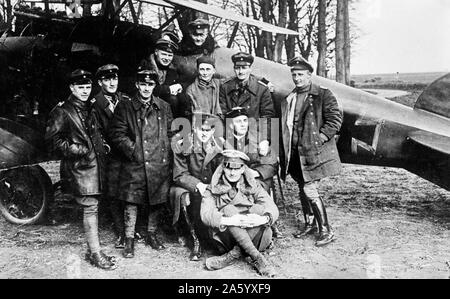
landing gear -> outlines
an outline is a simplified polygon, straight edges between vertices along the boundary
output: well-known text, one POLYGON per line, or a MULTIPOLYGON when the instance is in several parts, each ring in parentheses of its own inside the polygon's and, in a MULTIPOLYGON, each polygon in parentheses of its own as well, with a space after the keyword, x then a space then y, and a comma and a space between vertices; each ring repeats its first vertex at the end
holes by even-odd
POLYGON ((36 224, 43 220, 49 204, 53 199, 53 188, 51 180, 43 168, 39 166, 26 166, 19 168, 1 171, 0 174, 0 211, 6 220, 14 224, 18 224, 22 225, 29 224, 36 224))

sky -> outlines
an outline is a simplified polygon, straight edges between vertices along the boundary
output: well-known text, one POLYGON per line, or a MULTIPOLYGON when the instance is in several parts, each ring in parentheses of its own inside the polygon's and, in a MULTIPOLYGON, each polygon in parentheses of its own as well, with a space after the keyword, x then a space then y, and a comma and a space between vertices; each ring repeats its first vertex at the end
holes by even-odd
POLYGON ((450 0, 356 0, 355 10, 351 11, 352 22, 358 27, 358 38, 352 45, 352 53, 351 70, 352 74, 360 74, 426 72, 450 72, 450 0))

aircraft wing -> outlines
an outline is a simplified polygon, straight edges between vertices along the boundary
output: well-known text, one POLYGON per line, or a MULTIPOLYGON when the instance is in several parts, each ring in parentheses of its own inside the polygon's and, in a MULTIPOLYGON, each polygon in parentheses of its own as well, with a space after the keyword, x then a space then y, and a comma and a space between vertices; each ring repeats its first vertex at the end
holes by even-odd
POLYGON ((153 4, 165 7, 172 8, 172 9, 175 8, 173 5, 163 0, 140 0, 140 2, 144 2, 146 3, 153 4))
POLYGON ((414 142, 430 149, 441 153, 450 156, 450 137, 443 136, 423 131, 417 131, 409 134, 409 139, 414 142))
POLYGON ((214 6, 190 0, 168 0, 160 2, 168 2, 172 4, 192 9, 215 16, 221 18, 228 19, 236 22, 243 23, 255 26, 261 29, 261 30, 276 33, 290 35, 299 35, 299 32, 294 31, 289 29, 280 27, 267 23, 243 16, 234 12, 228 11, 219 7, 214 6))

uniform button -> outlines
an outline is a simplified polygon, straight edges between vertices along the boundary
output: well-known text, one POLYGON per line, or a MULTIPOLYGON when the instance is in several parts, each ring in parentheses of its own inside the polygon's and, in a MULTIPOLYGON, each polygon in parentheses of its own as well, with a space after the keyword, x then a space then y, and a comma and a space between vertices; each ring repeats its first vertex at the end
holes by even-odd
POLYGON ((138 119, 138 122, 142 121, 140 120, 142 119, 138 119))
POLYGON ((161 120, 161 117, 158 117, 158 120, 161 120))
POLYGON ((316 135, 316 132, 313 132, 313 135, 316 135))
POLYGON ((315 142, 316 145, 318 145, 318 142, 315 142))
POLYGON ((147 143, 147 140, 144 140, 144 143, 147 143))
POLYGON ((309 113, 312 115, 313 115, 313 112, 309 113))
POLYGON ((147 165, 150 163, 148 161, 144 163, 147 165))
POLYGON ((163 159, 163 163, 167 162, 165 161, 167 160, 163 159))
POLYGON ((205 177, 204 179, 206 182, 207 178, 207 177, 205 177))
POLYGON ((314 125, 314 122, 311 122, 312 125, 314 125))

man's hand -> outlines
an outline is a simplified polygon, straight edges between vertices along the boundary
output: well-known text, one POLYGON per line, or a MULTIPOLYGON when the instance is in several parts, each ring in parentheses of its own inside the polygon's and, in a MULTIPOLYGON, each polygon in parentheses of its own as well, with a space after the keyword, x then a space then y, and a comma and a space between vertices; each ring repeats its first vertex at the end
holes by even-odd
POLYGON ((320 132, 320 137, 322 141, 322 143, 324 143, 328 142, 328 138, 325 134, 321 133, 320 132))
POLYGON ((268 155, 270 150, 269 141, 265 140, 259 143, 259 154, 262 156, 266 156, 268 155))
POLYGON ((181 84, 174 84, 174 85, 169 86, 171 95, 177 95, 182 92, 183 88, 182 88, 181 84))
POLYGON ((269 216, 262 216, 254 214, 249 214, 245 215, 241 214, 238 214, 231 217, 222 217, 222 222, 221 224, 225 226, 234 226, 244 228, 249 228, 256 227, 267 224, 270 220, 269 216))
POLYGON ((201 196, 204 196, 205 193, 208 186, 209 185, 200 182, 200 183, 197 184, 196 187, 201 196))
POLYGON ((275 90, 275 86, 272 82, 268 82, 267 85, 268 88, 271 93, 273 93, 275 90))

